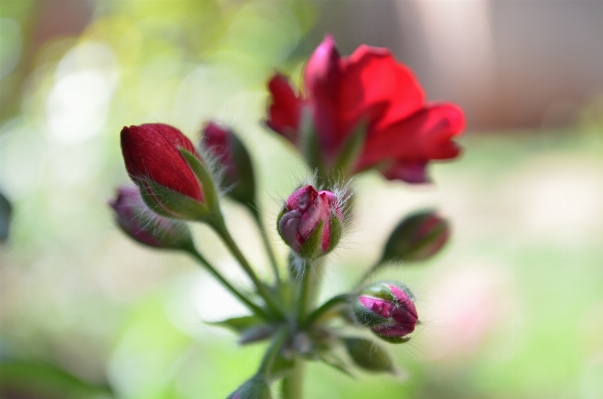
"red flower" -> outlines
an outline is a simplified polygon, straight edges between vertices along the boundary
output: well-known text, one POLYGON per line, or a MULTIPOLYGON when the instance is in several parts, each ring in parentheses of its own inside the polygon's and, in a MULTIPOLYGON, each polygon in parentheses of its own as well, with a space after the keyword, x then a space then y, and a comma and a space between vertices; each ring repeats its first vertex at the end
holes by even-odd
POLYGON ((173 201, 164 194, 159 193, 157 187, 162 190, 167 189, 200 203, 204 202, 203 188, 180 153, 180 147, 196 155, 197 153, 191 141, 177 129, 171 126, 163 124, 144 124, 139 126, 124 127, 121 132, 121 141, 122 151, 127 171, 134 182, 139 185, 141 192, 152 199, 155 205, 152 209, 161 213, 167 213, 167 216, 181 217, 176 210, 170 206, 173 201))
POLYGON ((357 127, 366 124, 366 134, 360 154, 346 172, 354 174, 372 168, 377 168, 389 179, 398 179, 413 183, 427 182, 425 167, 429 161, 455 158, 461 149, 451 139, 462 132, 465 123, 462 110, 452 103, 426 103, 424 92, 410 70, 394 59, 388 49, 360 46, 350 57, 340 57, 332 36, 327 36, 312 55, 306 67, 304 78, 305 90, 303 96, 296 93, 284 76, 277 74, 269 82, 271 100, 266 123, 270 128, 287 138, 299 148, 303 146, 301 134, 303 118, 306 112, 310 115, 318 140, 321 161, 327 169, 335 167, 343 149, 357 127))

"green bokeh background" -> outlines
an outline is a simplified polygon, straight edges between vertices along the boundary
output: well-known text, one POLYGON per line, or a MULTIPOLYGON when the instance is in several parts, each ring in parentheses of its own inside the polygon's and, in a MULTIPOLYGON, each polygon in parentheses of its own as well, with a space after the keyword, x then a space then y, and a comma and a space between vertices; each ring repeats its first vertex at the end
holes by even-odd
MULTIPOLYGON (((306 58, 317 43, 313 31, 321 15, 321 3, 293 1, 82 1, 89 15, 79 26, 62 13, 65 30, 50 35, 44 2, 0 0, 1 59, 0 188, 14 206, 10 239, 0 247, 1 398, 111 398, 138 399, 223 398, 256 370, 263 344, 238 347, 235 335, 203 322, 243 314, 243 308, 185 255, 157 252, 138 246, 115 228, 107 202, 117 186, 128 181, 119 150, 119 132, 124 125, 159 121, 177 126, 195 139, 204 121, 213 118, 233 126, 250 150, 257 166, 264 219, 272 226, 281 199, 310 173, 292 147, 260 124, 266 105, 266 81, 276 67, 298 81, 306 58)), ((409 344, 391 348, 400 370, 396 377, 359 373, 356 381, 321 364, 309 365, 305 387, 307 399, 363 398, 603 398, 603 100, 595 98, 582 105, 572 125, 484 132, 470 129, 460 141, 466 151, 458 161, 432 166, 435 185, 420 187, 386 181, 374 172, 356 178, 356 213, 339 249, 329 258, 322 299, 347 290, 376 258, 389 232, 405 213, 434 205, 451 219, 455 231, 446 251, 422 266, 391 268, 374 277, 402 279, 416 291, 422 324, 409 344)), ((245 210, 227 201, 224 211, 236 239, 263 276, 270 273, 254 225, 245 210)), ((196 244, 232 280, 248 283, 219 241, 205 226, 194 226, 196 244)), ((270 232, 282 260, 287 250, 271 227, 270 232)), ((62 11, 73 10, 77 2, 56 2, 68 4, 62 11)))

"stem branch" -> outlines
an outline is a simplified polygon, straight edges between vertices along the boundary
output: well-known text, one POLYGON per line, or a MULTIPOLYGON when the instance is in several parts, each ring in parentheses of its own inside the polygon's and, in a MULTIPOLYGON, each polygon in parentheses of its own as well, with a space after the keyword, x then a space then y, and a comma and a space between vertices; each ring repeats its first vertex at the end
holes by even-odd
POLYGON ((200 263, 204 266, 206 270, 212 274, 215 278, 252 311, 259 316, 269 321, 269 316, 264 309, 260 308, 259 306, 252 302, 246 297, 218 272, 198 251, 195 247, 191 245, 191 247, 187 248, 187 252, 200 263))
POLYGON ((257 292, 264 300, 269 309, 276 315, 282 318, 282 313, 278 305, 273 297, 268 290, 264 283, 260 281, 247 260, 238 247, 225 225, 223 219, 220 219, 211 225, 244 270, 257 288, 257 292))

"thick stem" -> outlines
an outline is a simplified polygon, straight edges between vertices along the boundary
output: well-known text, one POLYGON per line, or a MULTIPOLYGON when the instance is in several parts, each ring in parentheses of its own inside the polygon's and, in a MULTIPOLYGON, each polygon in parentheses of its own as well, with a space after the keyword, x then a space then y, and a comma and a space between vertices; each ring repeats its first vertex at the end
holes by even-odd
POLYGON ((313 311, 308 318, 307 323, 309 326, 321 320, 324 316, 334 312, 335 311, 350 302, 350 298, 349 294, 344 294, 335 296, 313 311))
POLYGON ((244 270, 257 288, 257 292, 264 300, 269 309, 276 315, 277 315, 282 319, 283 315, 279 306, 263 282, 259 280, 259 279, 233 239, 225 225, 223 220, 220 219, 211 225, 244 270))
POLYGON ((246 297, 218 272, 196 249, 195 247, 191 245, 190 248, 187 248, 187 252, 194 258, 202 264, 207 271, 211 274, 226 288, 244 304, 257 315, 267 320, 271 320, 269 316, 264 309, 261 308, 257 305, 252 302, 246 297))
POLYGON ((278 263, 268 235, 261 219, 261 217, 257 209, 250 205, 248 208, 252 214, 255 221, 260 232, 261 237, 270 261, 270 264, 274 274, 275 278, 276 286, 279 287, 281 286, 281 280, 280 273, 278 267, 278 263))
POLYGON ((317 291, 311 289, 310 281, 312 280, 313 269, 313 265, 307 261, 305 261, 303 267, 302 276, 297 303, 296 317, 297 323, 298 328, 303 328, 306 323, 306 318, 307 310, 309 306, 312 295, 312 291, 317 291))
POLYGON ((282 399, 303 399, 303 381, 304 371, 305 365, 303 359, 297 358, 296 357, 293 369, 282 381, 282 399))
POLYGON ((271 344, 267 349, 263 358, 258 372, 264 375, 268 379, 270 379, 273 366, 285 343, 288 336, 288 330, 285 328, 281 328, 281 330, 275 335, 271 344))

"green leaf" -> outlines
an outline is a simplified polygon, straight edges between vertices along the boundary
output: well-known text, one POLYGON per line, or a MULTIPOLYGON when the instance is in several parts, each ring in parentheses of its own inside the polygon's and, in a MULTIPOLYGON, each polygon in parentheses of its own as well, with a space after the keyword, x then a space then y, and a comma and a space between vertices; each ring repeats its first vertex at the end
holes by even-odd
POLYGON ((332 367, 350 377, 355 379, 356 378, 348 368, 348 365, 344 361, 340 359, 334 354, 330 353, 329 355, 319 355, 320 360, 326 364, 332 367))
POLYGON ((93 385, 84 381, 57 367, 49 364, 44 364, 20 362, 7 362, 0 364, 0 396, 12 394, 16 398, 42 398, 49 399, 82 398, 109 399, 115 398, 108 387, 93 385))
POLYGON ((388 353, 380 346, 376 343, 370 340, 362 338, 342 338, 343 341, 351 358, 357 366, 366 370, 376 372, 385 372, 394 373, 394 365, 388 353))
POLYGON ((243 330, 240 335, 239 340, 239 344, 246 344, 258 342, 266 339, 272 336, 275 330, 275 327, 267 324, 259 324, 261 325, 256 325, 243 330))
POLYGON ((263 324, 263 319, 255 315, 244 316, 231 318, 222 321, 210 322, 206 322, 207 324, 219 326, 229 329, 235 332, 240 333, 250 328, 258 325, 263 324))

